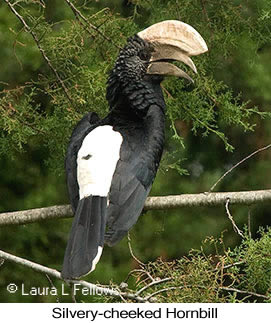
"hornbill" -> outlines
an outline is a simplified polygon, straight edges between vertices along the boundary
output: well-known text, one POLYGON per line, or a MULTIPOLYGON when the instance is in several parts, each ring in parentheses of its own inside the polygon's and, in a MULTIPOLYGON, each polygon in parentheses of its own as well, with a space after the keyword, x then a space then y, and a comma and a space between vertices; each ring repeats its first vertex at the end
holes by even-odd
POLYGON ((207 51, 207 45, 198 32, 188 24, 174 20, 168 20, 153 25, 129 38, 125 47, 121 50, 108 79, 106 97, 109 104, 109 113, 102 121, 95 113, 91 112, 84 116, 74 129, 68 147, 65 165, 66 169, 67 183, 72 208, 75 214, 63 262, 62 275, 64 279, 78 278, 85 275, 94 270, 96 265, 99 260, 105 243, 112 246, 121 240, 136 222, 143 209, 144 203, 149 193, 157 171, 161 157, 164 143, 165 104, 160 84, 165 76, 170 75, 186 78, 191 81, 190 76, 169 61, 181 61, 197 72, 196 68, 190 56, 198 55, 207 51))

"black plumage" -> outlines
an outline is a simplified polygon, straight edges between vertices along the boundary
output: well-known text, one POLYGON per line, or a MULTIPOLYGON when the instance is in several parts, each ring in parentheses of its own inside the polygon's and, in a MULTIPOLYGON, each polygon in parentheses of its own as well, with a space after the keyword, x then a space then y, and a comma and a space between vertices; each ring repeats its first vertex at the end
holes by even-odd
POLYGON ((77 125, 74 129, 71 136, 67 151, 65 163, 66 175, 67 186, 71 204, 74 213, 76 211, 79 200, 79 189, 77 179, 77 155, 83 141, 86 136, 91 130, 95 128, 95 126, 100 120, 97 114, 92 112, 89 112, 79 121, 77 125))
POLYGON ((162 69, 162 73, 147 73, 152 63, 151 58, 157 49, 151 42, 136 35, 129 39, 126 46, 121 50, 108 80, 106 96, 109 104, 109 114, 102 120, 94 113, 88 113, 78 124, 72 134, 67 151, 66 164, 67 183, 72 207, 75 215, 63 263, 62 277, 66 279, 77 278, 93 270, 100 256, 101 249, 105 243, 111 246, 121 240, 136 222, 142 211, 156 174, 162 154, 164 141, 165 104, 160 84, 167 72, 162 69), (108 149, 112 149, 112 164, 106 159, 111 159, 107 154, 108 149), (95 145, 100 140, 104 143, 101 147, 95 145), (111 143, 110 136, 114 139, 111 143), (100 137, 104 133, 105 138, 100 137), (114 156, 118 157, 115 162, 114 156), (82 157, 81 148, 84 153, 82 157))
POLYGON ((73 278, 77 278, 88 273, 91 269, 90 265, 97 254, 98 246, 102 247, 104 244, 104 236, 106 221, 106 212, 107 198, 98 196, 90 196, 80 200, 78 203, 70 234, 70 238, 68 242, 65 254, 62 273, 62 277, 73 278))

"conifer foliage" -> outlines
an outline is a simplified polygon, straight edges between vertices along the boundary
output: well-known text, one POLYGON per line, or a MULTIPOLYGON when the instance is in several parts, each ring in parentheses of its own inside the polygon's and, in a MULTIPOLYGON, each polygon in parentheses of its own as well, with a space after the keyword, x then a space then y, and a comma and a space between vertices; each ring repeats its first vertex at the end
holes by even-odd
MULTIPOLYGON (((228 166, 224 160, 226 153, 238 150, 230 165, 247 155, 247 148, 253 151, 269 143, 270 130, 271 38, 271 8, 269 0, 242 1, 224 0, 166 1, 162 0, 64 1, 5 0, 0 3, 0 51, 1 55, 0 88, 0 161, 1 169, 0 180, 14 189, 0 187, 0 195, 9 197, 0 202, 0 211, 67 203, 64 193, 64 161, 67 143, 73 128, 86 112, 93 111, 103 117, 109 112, 105 94, 107 78, 120 49, 125 45, 127 38, 150 25, 162 20, 173 19, 184 21, 198 30, 207 43, 209 51, 193 59, 199 74, 193 75, 194 85, 175 78, 168 78, 162 85, 167 107, 167 141, 160 171, 152 192, 164 195, 207 191, 228 166), (14 167, 18 172, 15 178, 12 172, 14 167)), ((155 215, 155 221, 149 216, 142 219, 141 230, 135 228, 139 253, 145 255, 146 265, 131 263, 131 257, 127 255, 121 269, 116 270, 121 260, 105 250, 108 263, 103 272, 91 277, 108 284, 113 273, 118 273, 117 280, 123 281, 130 269, 129 265, 136 267, 127 280, 129 289, 152 301, 191 302, 270 302, 270 230, 254 228, 253 237, 249 228, 241 242, 234 232, 226 238, 205 238, 207 234, 201 234, 202 227, 216 228, 220 233, 229 221, 217 217, 226 210, 218 209, 214 210, 189 210, 189 217, 171 216, 155 215), (205 239, 204 247, 188 252, 197 242, 196 237, 205 239), (146 255, 163 254, 165 259, 151 260, 146 255), (156 247, 150 248, 155 234, 160 234, 156 247), (153 229, 153 236, 143 229, 147 227, 153 229), (185 247, 179 247, 179 235, 185 247)), ((22 227, 4 232, 1 239, 3 247, 41 263, 51 263, 59 269, 65 246, 69 224, 49 224, 45 226, 34 225, 27 231, 22 227), (50 247, 50 243, 62 245, 60 249, 50 247), (13 232, 17 239, 10 238, 13 232), (32 246, 41 246, 41 250, 32 246)), ((267 151, 248 170, 242 169, 237 177, 219 184, 216 188, 222 190, 260 189, 271 188, 270 155, 267 151)), ((269 207, 262 207, 258 221, 271 225, 269 207)), ((0 269, 4 272, 0 281, 2 285, 11 278, 0 263, 0 269)), ((116 250, 116 254, 125 254, 127 246, 124 241, 116 250)), ((247 221, 247 210, 237 212, 242 220, 247 221)), ((25 272, 16 272, 16 280, 24 280, 25 272)), ((55 298, 36 299, 29 297, 29 301, 51 301, 55 298)), ((116 301, 108 297, 96 300, 116 301)), ((37 284, 45 281, 36 277, 37 284)))
POLYGON ((10 0, 8 8, 2 4, 2 9, 6 12, 11 9, 14 17, 6 38, 13 38, 13 47, 14 63, 21 72, 16 71, 11 80, 3 80, 1 96, 1 127, 3 131, 0 142, 0 152, 9 154, 22 148, 32 136, 40 138, 42 144, 47 146, 49 150, 48 160, 55 172, 61 172, 67 140, 75 123, 89 110, 97 112, 101 116, 106 115, 108 106, 105 97, 105 90, 107 77, 120 48, 125 44, 127 38, 143 28, 158 21, 169 19, 180 19, 198 29, 208 44, 209 52, 201 57, 195 59, 199 74, 195 77, 195 86, 188 85, 181 81, 172 78, 165 85, 165 92, 168 110, 167 115, 174 139, 182 142, 182 138, 175 126, 175 121, 179 119, 191 124, 193 133, 206 136, 213 132, 223 141, 227 150, 234 150, 223 127, 237 126, 248 132, 255 127, 253 116, 258 115, 263 118, 271 115, 243 101, 224 82, 217 80, 214 76, 220 69, 225 70, 230 63, 232 52, 236 50, 249 34, 254 40, 255 52, 271 40, 264 31, 265 12, 263 8, 261 17, 252 15, 247 10, 247 6, 239 5, 231 1, 221 1, 218 8, 214 1, 177 2, 159 1, 135 1, 133 17, 124 18, 106 8, 101 10, 84 3, 78 8, 70 1, 65 1, 60 4, 55 4, 57 15, 41 1, 19 1, 13 6, 10 0), (16 74, 25 74, 25 69, 32 59, 36 61, 33 67, 36 71, 35 79, 29 79, 27 74, 19 76, 20 81, 13 87, 16 74), (8 141, 9 149, 5 149, 8 141))

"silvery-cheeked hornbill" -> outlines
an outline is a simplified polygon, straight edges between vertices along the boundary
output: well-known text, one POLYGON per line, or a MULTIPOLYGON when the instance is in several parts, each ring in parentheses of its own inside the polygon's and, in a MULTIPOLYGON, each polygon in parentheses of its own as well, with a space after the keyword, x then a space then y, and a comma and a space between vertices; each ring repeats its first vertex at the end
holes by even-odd
POLYGON ((164 143, 165 104, 160 84, 165 76, 170 75, 187 78, 191 81, 190 76, 169 61, 182 61, 196 72, 196 68, 190 56, 198 55, 208 50, 205 42, 197 31, 189 25, 179 21, 170 20, 155 24, 128 39, 126 46, 121 50, 108 80, 106 97, 110 107, 110 112, 104 119, 100 120, 96 113, 91 112, 84 116, 74 129, 68 147, 66 159, 66 169, 68 190, 72 207, 75 214, 64 258, 62 273, 64 279, 78 278, 85 275, 94 270, 96 265, 99 260, 105 243, 112 246, 121 240, 136 222, 143 209, 144 203, 149 193, 157 171, 161 157, 164 143))

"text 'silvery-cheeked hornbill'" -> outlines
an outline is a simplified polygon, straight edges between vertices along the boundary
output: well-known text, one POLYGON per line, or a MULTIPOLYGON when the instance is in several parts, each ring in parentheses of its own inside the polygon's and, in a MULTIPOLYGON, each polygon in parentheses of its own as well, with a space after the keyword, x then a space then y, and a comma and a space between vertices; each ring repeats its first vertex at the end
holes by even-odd
POLYGON ((121 50, 108 80, 107 92, 106 97, 110 107, 110 113, 101 121, 96 114, 91 112, 84 116, 73 131, 68 148, 66 162, 67 183, 72 207, 75 214, 65 254, 62 272, 62 278, 67 279, 78 278, 94 270, 101 255, 104 243, 112 246, 122 239, 130 228, 135 224, 142 211, 146 199, 149 193, 158 168, 162 153, 164 140, 165 104, 160 86, 164 76, 171 75, 191 79, 186 73, 169 62, 175 60, 183 62, 196 72, 196 68, 190 56, 198 55, 208 50, 206 44, 197 31, 190 26, 180 21, 171 20, 161 22, 151 26, 128 39, 126 46, 121 50))

